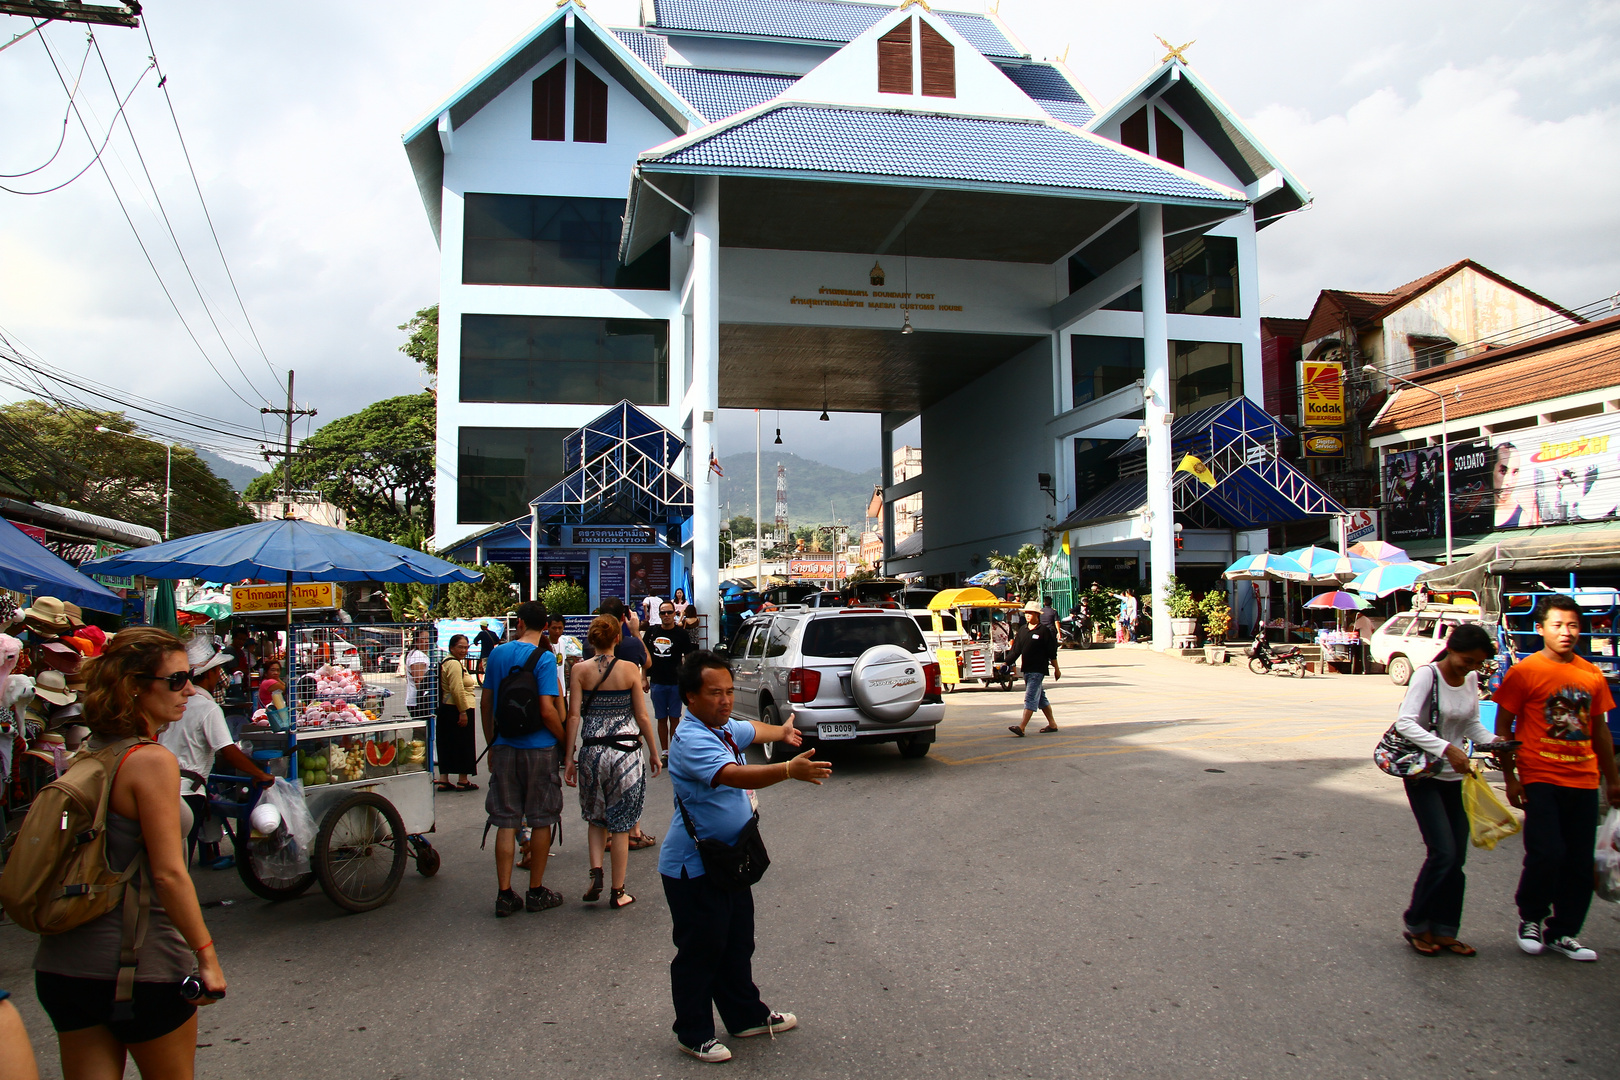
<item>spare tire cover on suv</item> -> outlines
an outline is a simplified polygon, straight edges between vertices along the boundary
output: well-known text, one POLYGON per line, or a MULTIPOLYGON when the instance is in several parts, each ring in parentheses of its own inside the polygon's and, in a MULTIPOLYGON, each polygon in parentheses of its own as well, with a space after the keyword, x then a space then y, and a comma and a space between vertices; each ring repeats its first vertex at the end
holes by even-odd
POLYGON ((883 644, 868 649, 856 660, 851 675, 851 691, 861 712, 875 720, 886 722, 902 721, 910 717, 919 707, 927 687, 922 658, 897 645, 883 644))

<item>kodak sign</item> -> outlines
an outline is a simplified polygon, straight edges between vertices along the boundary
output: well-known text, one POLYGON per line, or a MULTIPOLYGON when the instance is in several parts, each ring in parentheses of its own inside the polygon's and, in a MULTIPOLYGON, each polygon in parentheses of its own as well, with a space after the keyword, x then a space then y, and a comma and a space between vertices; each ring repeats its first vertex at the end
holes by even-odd
POLYGON ((1343 381, 1343 364, 1335 362, 1302 362, 1301 369, 1302 424, 1307 427, 1341 427, 1345 421, 1345 393, 1343 381))

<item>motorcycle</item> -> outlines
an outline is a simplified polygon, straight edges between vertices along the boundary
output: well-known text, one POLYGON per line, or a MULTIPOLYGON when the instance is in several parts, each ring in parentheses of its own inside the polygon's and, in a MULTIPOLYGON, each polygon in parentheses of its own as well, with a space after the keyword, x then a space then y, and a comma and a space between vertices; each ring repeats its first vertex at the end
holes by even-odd
POLYGON ((1249 668, 1252 672, 1262 674, 1273 673, 1285 676, 1292 675, 1303 679, 1307 673, 1301 647, 1284 645, 1275 647, 1270 646, 1264 627, 1258 633, 1250 652, 1249 668))

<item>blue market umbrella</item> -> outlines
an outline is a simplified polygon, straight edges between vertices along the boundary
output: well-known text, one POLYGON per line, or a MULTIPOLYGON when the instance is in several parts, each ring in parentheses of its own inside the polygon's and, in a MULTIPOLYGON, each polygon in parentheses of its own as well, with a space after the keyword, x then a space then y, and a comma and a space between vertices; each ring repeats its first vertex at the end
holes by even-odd
POLYGON ((77 570, 34 539, 4 519, 0 519, 0 586, 31 597, 50 596, 97 611, 115 613, 123 611, 123 599, 77 570))
POLYGON ((1345 585, 1346 589, 1381 598, 1401 590, 1412 590, 1420 574, 1439 568, 1436 564, 1420 561, 1384 564, 1364 572, 1345 585))
POLYGON ((157 579, 199 578, 234 581, 250 578, 296 582, 336 582, 364 580, 381 582, 440 584, 480 581, 482 574, 418 551, 361 534, 295 519, 259 522, 239 527, 184 537, 149 547, 135 549, 84 564, 85 571, 109 576, 138 574, 157 579))
POLYGON ((1303 580, 1310 576, 1305 567, 1290 557, 1271 553, 1262 553, 1243 557, 1227 567, 1222 576, 1229 580, 1303 580))
POLYGON ((1374 560, 1352 555, 1342 555, 1336 550, 1311 545, 1286 554, 1304 567, 1310 579, 1316 581, 1347 580, 1378 565, 1374 560))

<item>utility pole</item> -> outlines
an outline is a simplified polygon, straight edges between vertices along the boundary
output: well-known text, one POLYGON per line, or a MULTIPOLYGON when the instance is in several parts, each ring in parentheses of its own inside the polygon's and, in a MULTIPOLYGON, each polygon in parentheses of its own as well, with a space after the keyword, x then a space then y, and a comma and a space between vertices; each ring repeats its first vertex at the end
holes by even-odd
MULTIPOLYGON (((261 408, 261 415, 276 415, 284 417, 285 427, 284 451, 264 451, 266 460, 274 456, 281 456, 284 476, 283 491, 283 520, 291 519, 292 499, 291 467, 293 459, 292 439, 293 425, 296 417, 317 415, 317 410, 295 410, 293 398, 294 373, 290 368, 288 375, 286 409, 261 408)), ((283 670, 289 674, 293 671, 292 596, 292 575, 290 569, 286 573, 284 593, 286 634, 285 653, 283 657, 283 670)))
POLYGON ((34 18, 46 21, 56 20, 133 28, 138 28, 142 7, 138 0, 128 0, 121 4, 85 4, 72 0, 0 0, 0 15, 14 15, 34 18))

